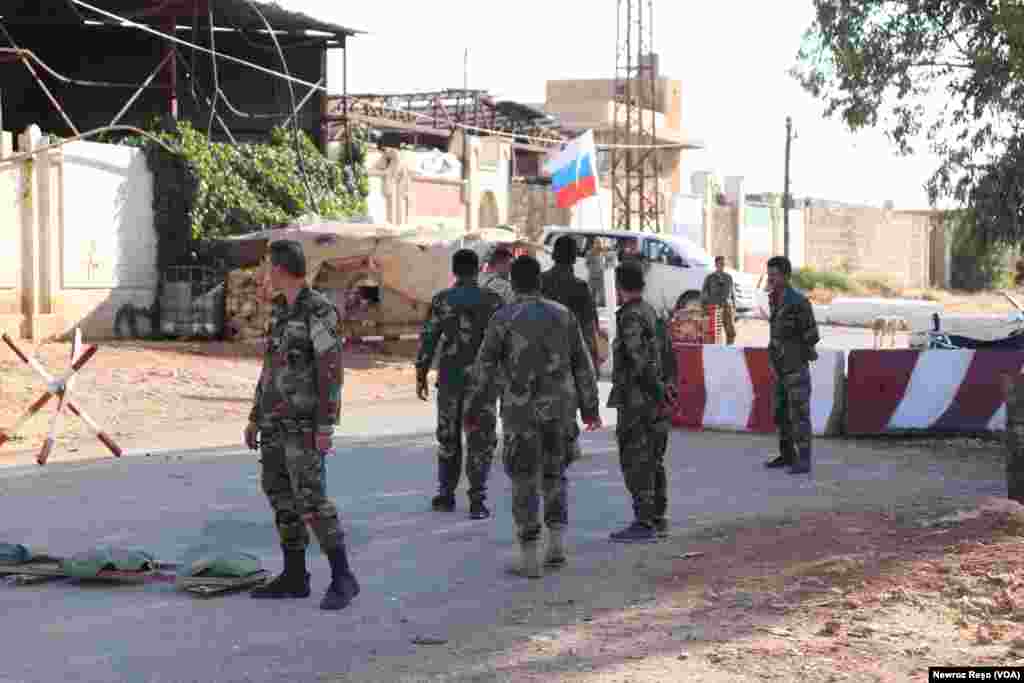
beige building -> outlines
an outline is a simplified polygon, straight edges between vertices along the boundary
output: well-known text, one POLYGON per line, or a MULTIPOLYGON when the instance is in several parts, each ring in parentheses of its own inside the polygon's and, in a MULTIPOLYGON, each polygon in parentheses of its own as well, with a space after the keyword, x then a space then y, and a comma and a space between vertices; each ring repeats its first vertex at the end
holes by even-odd
MULTIPOLYGON (((614 143, 616 116, 625 124, 624 109, 615 102, 616 81, 609 79, 576 79, 570 80, 547 81, 545 111, 558 117, 563 129, 581 131, 593 129, 597 145, 614 143)), ((682 85, 680 81, 662 77, 657 79, 653 101, 645 94, 633 98, 642 109, 643 120, 649 122, 653 109, 655 145, 680 145, 675 149, 658 150, 661 166, 661 181, 659 185, 663 210, 667 215, 672 196, 688 190, 684 181, 684 156, 687 149, 701 149, 703 145, 689 138, 682 125, 682 85)), ((603 187, 610 190, 611 184, 609 154, 605 151, 599 151, 598 169, 603 187)), ((619 140, 619 144, 638 144, 643 142, 634 135, 619 140)), ((611 202, 609 192, 608 199, 603 202, 602 213, 607 213, 610 225, 611 202)))

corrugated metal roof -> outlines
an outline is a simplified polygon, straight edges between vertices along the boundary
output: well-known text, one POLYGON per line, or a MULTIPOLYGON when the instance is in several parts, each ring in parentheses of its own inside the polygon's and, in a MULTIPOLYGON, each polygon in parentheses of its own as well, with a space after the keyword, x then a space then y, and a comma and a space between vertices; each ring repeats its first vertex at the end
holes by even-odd
MULTIPOLYGON (((212 6, 215 26, 248 31, 265 31, 265 25, 245 0, 86 0, 91 5, 135 22, 158 26, 170 16, 176 17, 179 23, 189 23, 196 12, 205 25, 208 6, 212 6)), ((3 0, 0 16, 4 22, 13 25, 20 23, 43 23, 82 24, 84 20, 93 20, 111 24, 115 22, 66 0, 3 0)), ((326 33, 339 38, 364 32, 313 18, 300 12, 288 10, 275 3, 253 1, 274 30, 295 33, 310 31, 326 33)))

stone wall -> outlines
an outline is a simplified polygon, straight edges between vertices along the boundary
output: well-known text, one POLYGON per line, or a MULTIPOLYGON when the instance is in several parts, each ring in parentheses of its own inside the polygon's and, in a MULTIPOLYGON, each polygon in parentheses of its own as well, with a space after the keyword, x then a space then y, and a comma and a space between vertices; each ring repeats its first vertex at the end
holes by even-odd
POLYGON ((555 195, 547 185, 535 185, 519 182, 513 182, 511 188, 509 223, 521 230, 527 239, 539 239, 545 225, 570 225, 572 218, 570 209, 557 208, 555 195))
POLYGON ((817 270, 836 270, 868 277, 878 277, 893 286, 903 288, 925 288, 931 286, 931 237, 933 218, 927 214, 902 212, 864 207, 852 208, 813 208, 804 209, 804 221, 806 245, 806 265, 817 270))

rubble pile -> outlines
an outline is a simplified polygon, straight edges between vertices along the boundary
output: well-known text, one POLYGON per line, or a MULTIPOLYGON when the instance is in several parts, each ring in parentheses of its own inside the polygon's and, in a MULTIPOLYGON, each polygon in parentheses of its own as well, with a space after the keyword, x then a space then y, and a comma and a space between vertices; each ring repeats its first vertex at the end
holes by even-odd
POLYGON ((243 340, 263 337, 268 320, 269 307, 263 303, 260 293, 260 274, 256 268, 232 271, 228 274, 226 300, 226 338, 233 340, 243 340))

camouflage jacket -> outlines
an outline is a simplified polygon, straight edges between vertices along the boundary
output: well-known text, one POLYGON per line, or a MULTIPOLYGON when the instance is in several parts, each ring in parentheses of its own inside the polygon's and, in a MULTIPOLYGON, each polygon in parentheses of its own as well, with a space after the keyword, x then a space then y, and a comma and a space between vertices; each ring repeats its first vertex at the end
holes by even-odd
POLYGON ((283 428, 290 431, 315 428, 324 433, 332 433, 339 419, 341 391, 343 386, 342 343, 337 331, 339 318, 337 308, 323 295, 305 286, 290 306, 283 294, 274 298, 267 331, 264 363, 256 389, 254 403, 249 419, 264 428, 283 428))
POLYGON ((798 371, 818 357, 814 347, 821 340, 811 304, 805 296, 788 286, 779 296, 771 296, 769 356, 773 367, 778 375, 783 375, 798 371))
POLYGON ((497 312, 487 329, 466 394, 465 414, 475 416, 493 407, 498 391, 502 390, 501 416, 504 432, 510 433, 534 430, 541 423, 556 423, 575 426, 577 410, 586 421, 599 416, 599 400, 596 373, 574 316, 566 307, 535 295, 517 296, 516 301, 497 312))
POLYGON ((572 312, 579 324, 588 350, 593 361, 597 356, 597 343, 596 334, 597 316, 595 303, 589 285, 581 279, 576 277, 572 268, 561 264, 557 264, 541 274, 541 293, 543 297, 562 304, 572 312))
POLYGON ((657 316, 652 306, 643 300, 636 299, 621 306, 616 313, 616 334, 613 344, 613 384, 607 406, 638 415, 656 416, 666 396, 666 374, 663 368, 663 355, 666 349, 662 337, 659 333, 657 316))
POLYGON ((503 304, 501 297, 491 290, 481 288, 475 279, 457 280, 454 287, 441 291, 433 297, 420 338, 420 346, 416 361, 417 372, 425 373, 430 369, 436 350, 440 346, 438 382, 451 389, 464 389, 467 374, 475 359, 489 321, 493 315, 503 304))
POLYGON ((702 291, 703 303, 713 305, 735 305, 735 295, 733 279, 728 273, 716 271, 708 275, 704 283, 702 291))
POLYGON ((503 275, 496 272, 491 272, 482 275, 480 279, 480 287, 494 292, 500 296, 505 304, 512 303, 515 297, 510 280, 507 275, 503 275))

